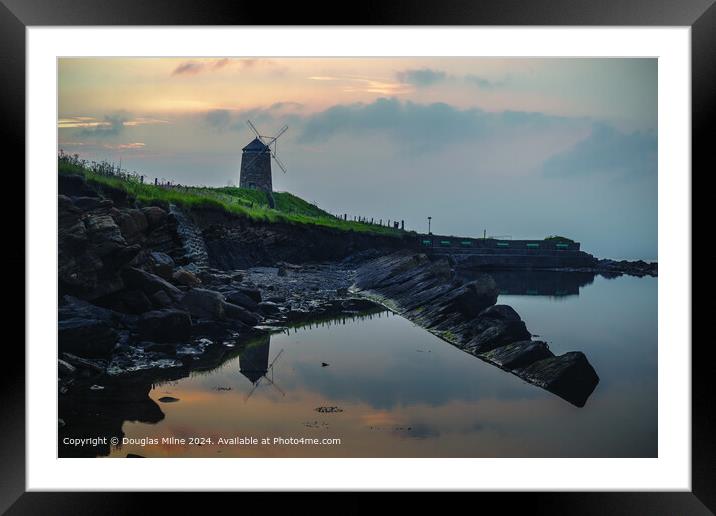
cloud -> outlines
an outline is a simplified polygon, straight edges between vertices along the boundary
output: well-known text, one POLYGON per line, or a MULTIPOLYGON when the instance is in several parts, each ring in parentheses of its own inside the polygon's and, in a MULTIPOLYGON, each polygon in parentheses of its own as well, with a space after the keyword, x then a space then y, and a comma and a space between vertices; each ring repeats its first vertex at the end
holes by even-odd
POLYGON ((224 131, 228 129, 232 123, 232 119, 230 111, 225 109, 215 109, 217 110, 212 110, 206 113, 205 118, 205 122, 212 128, 218 131, 224 131))
POLYGON ((418 88, 422 88, 432 86, 439 83, 450 82, 454 83, 461 81, 469 85, 476 86, 481 89, 490 90, 505 86, 508 82, 508 78, 498 79, 500 80, 491 79, 475 74, 460 75, 456 76, 450 75, 443 71, 424 68, 422 69, 412 69, 400 71, 396 73, 396 77, 400 82, 413 85, 418 88))
POLYGON ((301 120, 297 113, 303 109, 304 105, 297 102, 283 101, 274 103, 267 108, 257 108, 246 110, 239 110, 217 109, 206 112, 204 116, 204 122, 211 128, 219 132, 230 131, 241 131, 248 130, 246 120, 251 120, 255 122, 263 122, 270 125, 274 124, 278 121, 285 123, 289 121, 293 123, 301 120))
POLYGON ((81 137, 89 137, 102 138, 115 136, 121 133, 124 129, 125 124, 128 120, 127 116, 119 114, 114 115, 105 115, 104 120, 95 124, 89 125, 79 130, 76 134, 81 137))
POLYGON ((481 89, 490 90, 505 86, 507 83, 507 79, 495 80, 488 79, 484 77, 472 74, 464 75, 464 80, 468 83, 476 86, 481 89))
POLYGON ((657 174, 657 135, 656 131, 624 133, 608 125, 601 123, 595 123, 589 136, 572 147, 547 159, 543 165, 543 173, 548 176, 574 176, 598 173, 609 173, 634 176, 634 175, 657 174))
POLYGON ((111 150, 143 150, 146 146, 146 144, 142 142, 135 142, 115 144, 105 143, 100 144, 96 143, 91 143, 70 141, 60 142, 61 146, 70 148, 79 147, 85 150, 95 151, 100 149, 111 150))
POLYGON ((244 68, 252 68, 258 65, 276 66, 276 62, 269 59, 245 58, 218 58, 220 59, 202 60, 191 60, 180 63, 172 72, 171 76, 180 75, 195 75, 206 72, 217 71, 226 67, 235 65, 244 68))
MULTIPOLYGON (((172 75, 195 75, 205 71, 213 71, 221 69, 230 64, 230 60, 227 58, 222 58, 220 59, 205 61, 187 61, 180 64, 173 70, 172 75)), ((249 66, 253 64, 252 62, 249 66)))
POLYGON ((417 151, 495 134, 500 131, 521 128, 545 128, 553 124, 564 123, 570 119, 531 112, 507 111, 493 113, 474 108, 462 110, 444 103, 421 104, 389 98, 381 98, 369 104, 359 103, 347 105, 338 105, 304 119, 303 129, 299 133, 298 142, 309 143, 326 140, 341 134, 387 134, 391 140, 417 151))
POLYGON ((307 79, 315 81, 331 81, 344 82, 345 84, 342 89, 343 92, 350 93, 358 92, 369 93, 375 93, 383 95, 399 95, 411 93, 414 88, 406 83, 377 78, 360 76, 311 76, 307 79))
POLYGON ((397 79, 401 82, 411 84, 417 87, 427 87, 437 83, 442 82, 447 79, 447 74, 442 71, 425 68, 421 69, 411 69, 397 72, 396 75, 397 79))

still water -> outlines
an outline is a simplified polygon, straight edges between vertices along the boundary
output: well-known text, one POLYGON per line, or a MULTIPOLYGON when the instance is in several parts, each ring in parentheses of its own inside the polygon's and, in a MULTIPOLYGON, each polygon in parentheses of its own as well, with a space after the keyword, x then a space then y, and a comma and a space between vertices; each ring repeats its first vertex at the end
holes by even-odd
POLYGON ((453 347, 401 317, 386 312, 295 328, 253 341, 235 357, 213 371, 193 373, 190 377, 154 386, 149 395, 166 415, 158 424, 125 422, 122 429, 128 438, 208 438, 203 446, 180 444, 125 445, 111 452, 115 457, 133 453, 148 457, 296 456, 377 457, 657 457, 657 278, 609 278, 575 273, 505 274, 495 276, 502 293, 498 302, 511 305, 525 321, 529 330, 548 343, 555 354, 576 350, 584 351, 601 380, 584 408, 577 408, 556 396, 453 347), (260 444, 218 444, 220 438, 256 438, 260 444), (274 443, 276 437, 297 439, 296 444, 274 443), (322 439, 339 439, 341 444, 320 444, 322 439), (319 444, 301 443, 300 438, 318 439, 319 444), (159 402, 162 397, 179 398, 175 403, 159 402), (261 438, 269 438, 271 444, 261 444, 261 438))

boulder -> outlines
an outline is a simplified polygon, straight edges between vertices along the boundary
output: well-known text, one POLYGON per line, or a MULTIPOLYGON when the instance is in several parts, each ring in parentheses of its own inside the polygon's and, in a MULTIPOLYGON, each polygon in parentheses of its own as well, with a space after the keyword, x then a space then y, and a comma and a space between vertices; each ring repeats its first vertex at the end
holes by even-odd
POLYGON ((89 214, 85 219, 85 224, 94 253, 101 257, 114 252, 123 247, 127 247, 127 243, 122 235, 120 230, 113 218, 109 215, 99 215, 89 214))
POLYGON ((135 267, 130 267, 122 270, 122 278, 129 287, 143 291, 147 296, 151 296, 158 291, 164 291, 172 300, 177 301, 182 297, 181 291, 176 287, 157 275, 135 267))
POLYGON ((90 211, 99 208, 101 203, 102 199, 98 197, 78 196, 71 199, 74 205, 80 209, 86 211, 90 211))
POLYGON ((242 307, 231 303, 224 303, 223 309, 224 309, 225 318, 238 320, 249 326, 254 326, 258 324, 260 320, 258 315, 249 311, 242 307))
POLYGON ((172 278, 175 284, 190 287, 198 287, 202 283, 200 279, 193 273, 188 270, 182 268, 173 273, 172 278))
POLYGON ((239 287, 235 290, 244 294, 254 301, 254 302, 258 304, 262 301, 262 297, 260 289, 249 287, 239 287))
POLYGON ((60 351, 67 352, 85 357, 106 357, 110 355, 116 344, 118 335, 116 330, 105 321, 89 318, 73 317, 59 320, 58 325, 58 347, 60 351))
POLYGON ((158 342, 173 342, 188 339, 191 333, 191 319, 189 313, 185 311, 174 309, 165 309, 147 312, 139 319, 139 334, 141 338, 158 342))
POLYGON ((527 329, 525 323, 520 320, 497 320, 486 318, 480 318, 472 322, 472 329, 473 335, 467 342, 464 347, 474 353, 483 353, 508 344, 520 341, 531 339, 531 335, 527 329))
POLYGON ((142 211, 137 209, 113 210, 112 215, 126 241, 133 243, 141 241, 144 233, 148 227, 148 223, 146 217, 142 211))
POLYGON ((526 367, 514 371, 521 377, 554 393, 578 407, 584 406, 588 398, 594 390, 599 382, 599 378, 595 371, 582 352, 569 352, 562 355, 552 357, 537 361, 526 367))
POLYGON ((159 290, 151 295, 151 300, 155 306, 162 307, 167 307, 172 306, 173 303, 172 300, 165 291, 159 290))
POLYGON ((512 343, 496 348, 481 355, 482 358, 505 369, 513 369, 525 367, 539 360, 542 360, 553 356, 547 344, 541 341, 532 341, 526 340, 512 343))
POLYGON ((483 279, 470 282, 458 288, 458 293, 452 300, 449 307, 458 311, 466 317, 474 317, 478 315, 485 309, 496 303, 499 291, 493 279, 489 276, 485 276, 483 279))
POLYGON ((165 223, 167 219, 167 212, 161 208, 154 206, 150 206, 148 207, 142 208, 142 211, 145 216, 150 230, 158 227, 165 223))
POLYGON ((104 306, 108 306, 113 310, 120 312, 132 314, 140 314, 152 310, 153 305, 149 298, 140 290, 124 290, 105 297, 100 300, 104 306))
POLYGON ((185 293, 181 301, 181 305, 194 317, 216 320, 221 320, 225 318, 224 308, 225 302, 223 295, 218 292, 205 289, 194 288, 185 293))
POLYGON ((237 291, 232 291, 226 294, 226 301, 233 304, 244 308, 250 311, 255 312, 258 308, 258 303, 242 291, 236 290, 237 291))
POLYGON ((62 305, 58 308, 58 347, 61 352, 67 352, 85 357, 106 357, 112 352, 118 340, 118 328, 129 323, 125 316, 112 311, 69 296, 64 296, 62 305))
POLYGON ((483 318, 493 319, 500 320, 510 320, 517 321, 521 320, 520 316, 517 313, 513 308, 507 305, 494 305, 487 308, 478 315, 483 318))
POLYGON ((265 315, 272 315, 276 314, 280 312, 280 306, 273 302, 267 301, 262 302, 258 303, 258 307, 261 313, 265 315))
POLYGON ((175 266, 174 260, 170 256, 165 253, 154 251, 149 253, 148 261, 152 272, 164 279, 168 280, 172 279, 173 270, 175 266))

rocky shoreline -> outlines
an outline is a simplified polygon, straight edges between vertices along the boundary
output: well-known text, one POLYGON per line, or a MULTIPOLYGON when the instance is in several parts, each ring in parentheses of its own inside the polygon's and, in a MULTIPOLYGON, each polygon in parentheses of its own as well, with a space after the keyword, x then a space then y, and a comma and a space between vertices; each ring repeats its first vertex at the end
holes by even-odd
MULTIPOLYGON (((61 435, 73 435, 77 428, 100 426, 107 435, 121 434, 121 422, 128 419, 155 422, 164 417, 160 409, 147 395, 155 383, 185 377, 193 370, 212 368, 237 355, 246 344, 295 324, 369 312, 387 307, 461 349, 549 391, 577 406, 583 406, 600 379, 583 353, 576 351, 555 356, 544 341, 534 340, 518 314, 509 306, 496 304, 498 290, 491 275, 463 276, 449 258, 432 258, 415 251, 400 248, 400 242, 379 237, 373 243, 365 235, 347 235, 342 239, 330 231, 322 248, 320 233, 311 229, 292 243, 289 228, 279 228, 271 235, 261 222, 252 227, 244 220, 224 221, 225 216, 211 212, 197 215, 166 204, 143 204, 120 190, 89 185, 81 177, 61 176, 58 200, 59 229, 58 370, 61 435), (303 244, 312 250, 303 260, 298 259, 303 244)), ((656 263, 603 261, 586 273, 656 275, 656 263)))
POLYGON ((364 295, 430 331, 442 339, 475 356, 514 374, 526 381, 554 393, 581 408, 598 384, 599 377, 583 353, 575 350, 555 357, 545 342, 534 340, 520 317, 509 305, 497 305, 498 289, 493 279, 488 275, 466 282, 459 277, 447 259, 431 260, 427 255, 408 252, 401 252, 371 260, 358 269, 353 291, 364 295))

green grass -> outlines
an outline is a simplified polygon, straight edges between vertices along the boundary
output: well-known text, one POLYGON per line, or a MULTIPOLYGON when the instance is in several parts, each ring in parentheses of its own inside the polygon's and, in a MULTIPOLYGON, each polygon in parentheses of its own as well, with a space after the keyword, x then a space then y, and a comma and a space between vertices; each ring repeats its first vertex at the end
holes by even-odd
POLYGON ((125 178, 109 173, 102 173, 84 163, 60 155, 58 170, 59 175, 81 175, 90 183, 104 185, 122 190, 143 203, 159 202, 176 204, 188 209, 211 208, 220 209, 238 216, 246 217, 252 220, 274 223, 285 223, 320 226, 339 230, 399 237, 409 232, 383 226, 343 220, 292 194, 284 192, 274 192, 275 209, 270 208, 266 193, 256 190, 232 187, 215 188, 199 187, 164 187, 143 183, 134 177, 129 176, 125 178))
POLYGON ((563 236, 555 235, 550 235, 543 240, 548 241, 555 241, 567 243, 575 243, 575 241, 569 238, 563 236))

